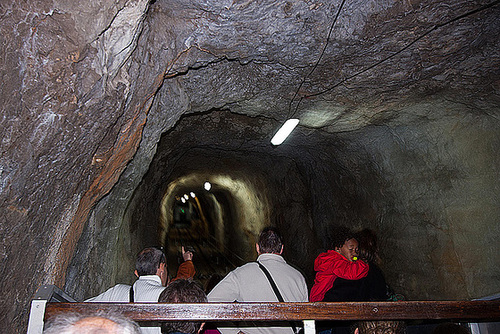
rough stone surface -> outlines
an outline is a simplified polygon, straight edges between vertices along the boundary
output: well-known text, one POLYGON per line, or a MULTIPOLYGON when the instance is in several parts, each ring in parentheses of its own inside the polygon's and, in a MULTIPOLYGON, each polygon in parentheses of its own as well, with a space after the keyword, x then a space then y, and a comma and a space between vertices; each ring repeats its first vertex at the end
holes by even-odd
POLYGON ((384 271, 394 289, 412 299, 470 299, 498 292, 499 273, 500 159, 500 2, 495 0, 327 1, 251 1, 109 0, 73 2, 50 0, 23 2, 5 0, 0 4, 1 144, 0 171, 1 301, 1 324, 5 332, 25 332, 30 299, 40 284, 55 283, 79 298, 90 296, 116 283, 134 280, 129 271, 135 252, 162 239, 161 203, 170 184, 185 190, 201 177, 225 175, 219 179, 221 207, 233 212, 223 239, 242 259, 252 258, 255 233, 270 220, 282 228, 289 245, 286 255, 312 282, 312 260, 326 243, 328 234, 337 224, 372 228, 379 234, 384 271), (268 141, 282 122, 293 115, 302 123, 284 145, 273 148, 268 141), (235 243, 247 243, 239 252, 235 243))

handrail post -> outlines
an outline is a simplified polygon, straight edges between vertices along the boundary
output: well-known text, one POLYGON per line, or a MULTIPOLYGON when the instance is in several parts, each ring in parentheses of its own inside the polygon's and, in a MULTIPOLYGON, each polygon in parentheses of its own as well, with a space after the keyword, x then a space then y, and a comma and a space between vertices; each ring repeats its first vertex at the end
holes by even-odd
POLYGON ((42 334, 44 325, 44 321, 45 313, 47 302, 55 301, 56 302, 76 302, 76 300, 54 285, 42 285, 37 291, 32 301, 31 306, 29 317, 28 325, 27 334, 42 334))
POLYGON ((304 334, 314 334, 316 333, 315 324, 315 320, 303 320, 304 326, 304 334))
POLYGON ((45 311, 47 300, 32 300, 27 331, 27 334, 42 334, 44 325, 44 321, 45 311))

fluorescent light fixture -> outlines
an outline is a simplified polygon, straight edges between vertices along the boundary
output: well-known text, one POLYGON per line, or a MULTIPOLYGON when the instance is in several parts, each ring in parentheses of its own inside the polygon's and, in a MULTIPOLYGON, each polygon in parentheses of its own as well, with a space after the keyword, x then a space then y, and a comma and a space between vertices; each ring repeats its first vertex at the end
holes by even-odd
POLYGON ((299 119, 288 119, 283 125, 274 136, 271 140, 271 143, 276 146, 281 144, 288 136, 298 124, 299 123, 299 119))
POLYGON ((190 196, 193 198, 197 197, 196 196, 194 192, 190 192, 190 196))
POLYGON ((184 196, 185 200, 189 200, 189 196, 186 194, 184 194, 183 198, 184 196))
POLYGON ((210 181, 209 183, 208 181, 204 183, 204 186, 205 190, 209 191, 211 188, 211 186, 210 181))
POLYGON ((184 197, 181 197, 181 201, 182 203, 186 203, 186 201, 184 197))

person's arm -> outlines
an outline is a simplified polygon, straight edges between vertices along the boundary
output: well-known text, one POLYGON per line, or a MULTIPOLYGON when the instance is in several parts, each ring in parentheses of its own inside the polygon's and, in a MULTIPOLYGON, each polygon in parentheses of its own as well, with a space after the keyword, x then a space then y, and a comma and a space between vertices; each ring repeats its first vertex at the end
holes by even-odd
POLYGON ((176 277, 171 280, 174 281, 178 279, 182 279, 193 278, 196 272, 195 269, 193 262, 190 260, 181 263, 178 269, 176 277))
POLYGON ((314 264, 314 270, 323 274, 328 275, 334 274, 333 270, 334 270, 335 263, 341 259, 340 255, 335 253, 331 253, 329 252, 327 253, 322 253, 315 259, 314 264))
POLYGON ((171 281, 174 281, 178 279, 182 279, 193 278, 196 272, 195 269, 194 265, 192 261, 193 257, 193 253, 189 251, 185 251, 183 246, 182 249, 182 253, 184 261, 185 262, 181 263, 178 269, 176 277, 171 281))
POLYGON ((323 253, 318 256, 315 261, 314 268, 315 271, 319 272, 323 275, 334 275, 337 277, 348 279, 359 279, 364 277, 367 275, 369 267, 365 262, 359 260, 352 262, 348 260, 344 257, 338 253, 329 251, 328 253, 323 253))
POLYGON ((342 278, 351 280, 355 280, 360 279, 367 276, 369 268, 368 264, 367 264, 361 260, 353 261, 353 262, 343 259, 336 262, 333 271, 336 276, 342 278))

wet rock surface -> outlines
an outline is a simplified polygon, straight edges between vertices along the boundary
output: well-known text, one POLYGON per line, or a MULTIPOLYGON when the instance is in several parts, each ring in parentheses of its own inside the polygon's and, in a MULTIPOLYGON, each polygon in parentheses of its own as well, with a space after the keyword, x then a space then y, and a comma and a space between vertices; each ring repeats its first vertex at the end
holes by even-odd
MULTIPOLYGON (((170 183, 192 173, 202 177, 222 172, 246 187, 251 200, 243 207, 252 212, 245 220, 236 219, 238 240, 252 242, 256 231, 269 220, 280 225, 289 244, 287 259, 301 268, 310 281, 312 261, 334 225, 345 224, 354 228, 369 227, 379 232, 383 268, 392 287, 412 299, 468 299, 493 294, 498 283, 499 178, 500 3, 496 1, 114 1, 93 2, 38 1, 29 3, 3 1, 0 7, 2 52, 0 58, 1 87, 0 236, 2 303, 2 323, 8 332, 24 332, 31 297, 40 284, 57 284, 81 299, 98 293, 114 283, 130 280, 131 259, 137 250, 159 240, 160 200, 170 183), (285 119, 293 116, 302 120, 299 127, 282 147, 272 147, 268 140, 285 119)), ((233 189, 223 188, 231 207, 240 207, 233 189)), ((240 256, 254 256, 247 250, 240 256)))

